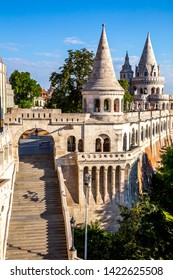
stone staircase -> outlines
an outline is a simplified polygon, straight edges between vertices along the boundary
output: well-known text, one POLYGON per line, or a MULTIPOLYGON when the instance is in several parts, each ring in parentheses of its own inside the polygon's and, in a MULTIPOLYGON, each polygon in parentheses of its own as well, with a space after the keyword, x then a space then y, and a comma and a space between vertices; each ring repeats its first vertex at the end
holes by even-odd
POLYGON ((60 192, 59 192, 57 175, 54 169, 54 164, 52 155, 25 155, 20 156, 19 171, 17 174, 14 190, 14 196, 12 208, 12 212, 9 230, 8 242, 7 246, 6 259, 13 260, 36 260, 43 259, 66 260, 68 259, 67 254, 65 231, 61 205, 60 192))

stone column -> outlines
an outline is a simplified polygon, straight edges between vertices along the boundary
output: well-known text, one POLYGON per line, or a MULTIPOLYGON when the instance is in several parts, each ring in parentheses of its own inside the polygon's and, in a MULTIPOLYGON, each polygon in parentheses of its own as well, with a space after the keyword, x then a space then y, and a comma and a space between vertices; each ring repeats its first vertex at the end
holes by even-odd
POLYGON ((17 172, 19 169, 19 160, 18 149, 19 145, 17 143, 13 148, 14 159, 15 163, 17 172))

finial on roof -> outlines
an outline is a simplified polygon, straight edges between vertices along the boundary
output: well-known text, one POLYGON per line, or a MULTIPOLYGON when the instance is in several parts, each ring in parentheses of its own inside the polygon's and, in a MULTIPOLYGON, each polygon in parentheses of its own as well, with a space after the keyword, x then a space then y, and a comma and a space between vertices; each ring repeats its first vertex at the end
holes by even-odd
POLYGON ((103 22, 102 27, 104 30, 105 25, 103 22))
POLYGON ((150 37, 150 32, 148 32, 147 35, 147 37, 150 37))

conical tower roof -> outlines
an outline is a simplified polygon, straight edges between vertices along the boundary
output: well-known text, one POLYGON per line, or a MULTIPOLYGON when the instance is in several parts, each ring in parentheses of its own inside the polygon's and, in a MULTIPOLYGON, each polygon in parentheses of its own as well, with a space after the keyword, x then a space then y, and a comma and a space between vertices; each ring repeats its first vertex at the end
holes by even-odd
POLYGON ((93 70, 90 78, 84 89, 84 91, 94 91, 103 90, 110 91, 114 90, 123 92, 122 91, 123 89, 120 85, 116 78, 116 77, 111 57, 106 34, 105 30, 105 26, 103 23, 102 27, 102 31, 94 63, 93 70))
POLYGON ((151 42, 150 37, 150 32, 149 34, 148 32, 147 37, 144 47, 139 63, 138 67, 142 66, 151 65, 157 65, 154 53, 151 42))

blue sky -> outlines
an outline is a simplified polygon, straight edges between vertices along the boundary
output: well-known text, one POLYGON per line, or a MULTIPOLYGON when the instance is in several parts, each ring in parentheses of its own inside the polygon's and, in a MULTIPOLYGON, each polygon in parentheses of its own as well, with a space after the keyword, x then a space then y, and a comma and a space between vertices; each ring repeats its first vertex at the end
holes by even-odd
POLYGON ((157 63, 160 64, 161 75, 165 77, 165 93, 173 93, 173 1, 163 0, 165 1, 138 1, 118 1, 114 0, 86 1, 60 1, 56 0, 44 1, 45 0, 15 1, 9 0, 0 4, 0 56, 7 67, 8 78, 14 70, 27 71, 31 73, 31 77, 37 81, 45 89, 49 89, 49 80, 50 74, 54 71, 58 71, 58 68, 63 65, 64 60, 67 56, 67 50, 72 49, 74 50, 84 48, 91 50, 95 53, 101 33, 102 23, 105 23, 107 36, 117 78, 119 79, 119 72, 124 61, 126 51, 128 51, 133 71, 138 63, 146 38, 148 32, 150 32, 152 43, 156 58, 157 63))

